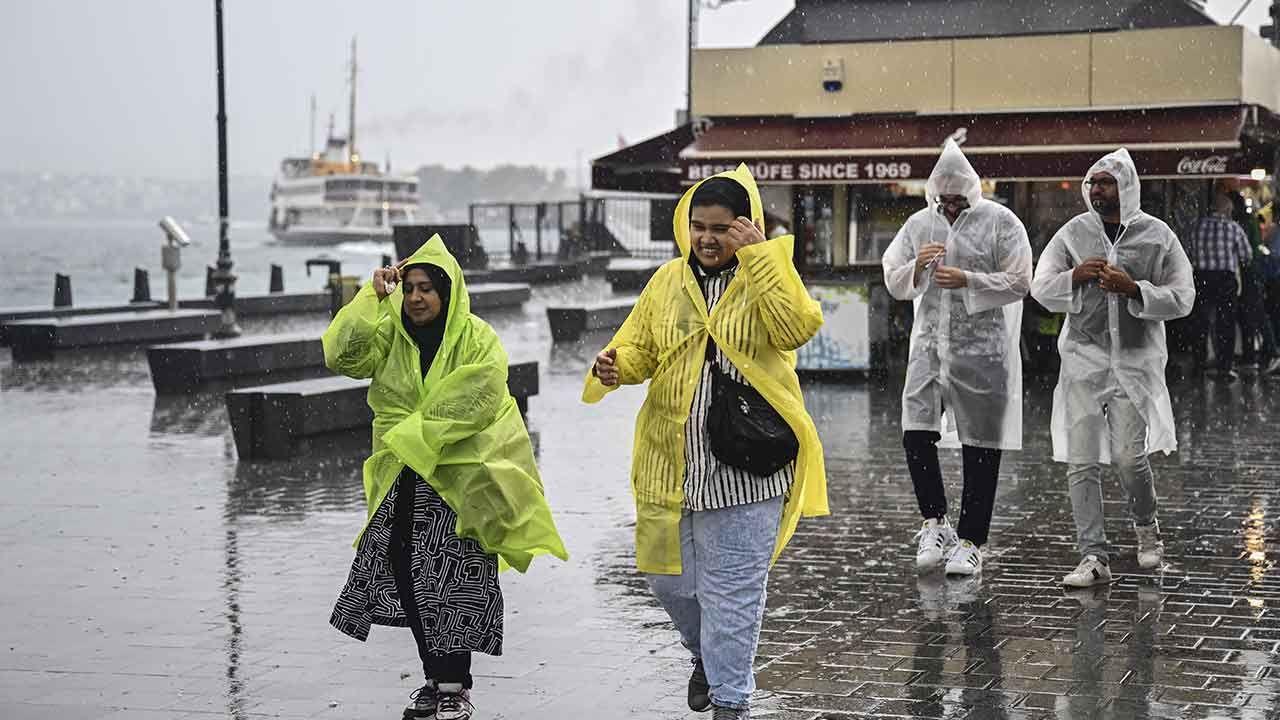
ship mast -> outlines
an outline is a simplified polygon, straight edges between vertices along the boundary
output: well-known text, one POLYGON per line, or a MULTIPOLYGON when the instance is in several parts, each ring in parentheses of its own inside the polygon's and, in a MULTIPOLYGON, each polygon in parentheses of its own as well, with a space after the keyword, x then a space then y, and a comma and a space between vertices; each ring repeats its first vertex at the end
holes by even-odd
POLYGON ((359 155, 356 146, 356 90, 357 68, 356 52, 357 48, 356 36, 353 36, 351 44, 350 85, 349 130, 347 149, 348 153, 348 162, 352 164, 358 163, 359 155))
POLYGON ((315 93, 312 93, 310 97, 310 157, 315 158, 317 154, 316 149, 315 135, 317 106, 315 93))

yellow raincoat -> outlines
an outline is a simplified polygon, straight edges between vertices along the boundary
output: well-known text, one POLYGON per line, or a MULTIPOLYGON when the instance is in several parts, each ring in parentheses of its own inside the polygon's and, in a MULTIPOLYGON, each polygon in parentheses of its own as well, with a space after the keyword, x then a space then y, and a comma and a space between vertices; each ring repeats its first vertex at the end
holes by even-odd
MULTIPOLYGON (((773 555, 774 562, 793 534, 801 516, 828 515, 824 458, 817 431, 805 408, 797 375, 794 350, 815 336, 823 321, 820 305, 810 297, 792 262, 794 239, 790 234, 738 249, 740 268, 710 315, 688 259, 691 248, 688 214, 696 185, 684 194, 674 213, 674 232, 682 256, 665 264, 653 276, 608 348, 616 348, 620 385, 651 382, 636 422, 631 480, 637 510, 636 549, 638 570, 650 574, 681 574, 680 524, 685 470, 685 426, 705 358, 708 334, 747 380, 781 415, 800 440, 794 484, 788 494, 773 555)), ((763 211, 756 182, 744 164, 733 171, 719 174, 743 185, 750 196, 752 220, 762 221, 763 211)), ((619 386, 606 387, 588 371, 582 401, 593 404, 619 386)))
POLYGON ((427 481, 457 515, 456 535, 476 540, 488 553, 499 556, 501 568, 514 567, 523 573, 536 555, 551 554, 563 560, 568 557, 551 517, 524 422, 507 387, 508 357, 492 327, 471 313, 461 267, 436 235, 412 255, 409 264, 427 263, 442 268, 452 281, 444 339, 425 379, 421 375, 418 346, 404 330, 401 312, 404 297, 401 285, 380 302, 370 282, 336 316, 322 338, 326 364, 332 371, 354 378, 372 378, 367 401, 374 413, 372 452, 362 471, 368 510, 365 528, 406 465, 427 481))

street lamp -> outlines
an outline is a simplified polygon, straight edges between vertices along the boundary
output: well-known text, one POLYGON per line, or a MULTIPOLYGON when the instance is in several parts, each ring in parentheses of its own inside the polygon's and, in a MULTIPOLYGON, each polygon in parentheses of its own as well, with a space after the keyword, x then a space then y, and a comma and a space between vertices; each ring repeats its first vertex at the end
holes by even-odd
POLYGON ((221 311, 221 323, 214 337, 237 337, 242 333, 237 324, 234 304, 236 276, 232 272, 233 263, 230 255, 229 237, 227 155, 223 37, 222 0, 214 0, 215 8, 216 40, 217 119, 218 153, 219 231, 219 249, 213 279, 216 289, 214 306, 221 311))

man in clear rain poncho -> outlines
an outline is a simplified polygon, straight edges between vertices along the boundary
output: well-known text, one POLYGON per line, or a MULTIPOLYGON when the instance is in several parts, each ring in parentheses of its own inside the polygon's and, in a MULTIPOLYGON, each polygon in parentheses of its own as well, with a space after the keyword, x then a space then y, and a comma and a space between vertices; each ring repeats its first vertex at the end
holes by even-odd
POLYGON ((1192 309, 1195 295, 1192 267, 1177 237, 1165 223, 1141 211, 1139 176, 1128 152, 1123 148, 1102 158, 1090 168, 1081 191, 1090 210, 1071 219, 1056 233, 1041 256, 1032 287, 1032 296, 1049 310, 1068 314, 1059 342, 1061 365, 1051 424, 1055 460, 1067 463, 1071 502, 1082 560, 1077 568, 1062 579, 1066 586, 1085 587, 1111 581, 1104 523, 1100 466, 1114 464, 1124 486, 1137 537, 1137 562, 1143 568, 1159 567, 1163 552, 1156 519, 1157 503, 1148 453, 1176 450, 1174 420, 1164 372, 1168 354, 1163 321, 1185 317, 1192 309))
POLYGON ((947 574, 974 575, 982 569, 980 547, 987 542, 1002 449, 1021 449, 1021 367, 1019 344, 1022 304, 1031 281, 1032 253, 1024 226, 1008 208, 982 197, 980 179, 955 142, 949 139, 926 185, 927 207, 910 216, 882 257, 886 287, 896 299, 914 301, 915 317, 903 397, 903 445, 923 521, 918 537, 917 568, 933 568, 945 558, 947 574), (936 450, 943 433, 962 444, 964 485, 958 534, 947 521, 947 500, 936 450))

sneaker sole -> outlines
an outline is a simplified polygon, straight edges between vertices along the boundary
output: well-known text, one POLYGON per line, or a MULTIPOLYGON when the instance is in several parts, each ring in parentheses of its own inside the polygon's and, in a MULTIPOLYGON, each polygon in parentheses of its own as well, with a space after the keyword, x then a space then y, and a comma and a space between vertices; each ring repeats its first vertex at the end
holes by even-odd
POLYGON ((1066 587, 1081 589, 1114 583, 1116 578, 1114 576, 1110 578, 1096 578, 1085 584, 1078 584, 1068 581, 1065 577, 1061 581, 1061 586, 1066 587))

